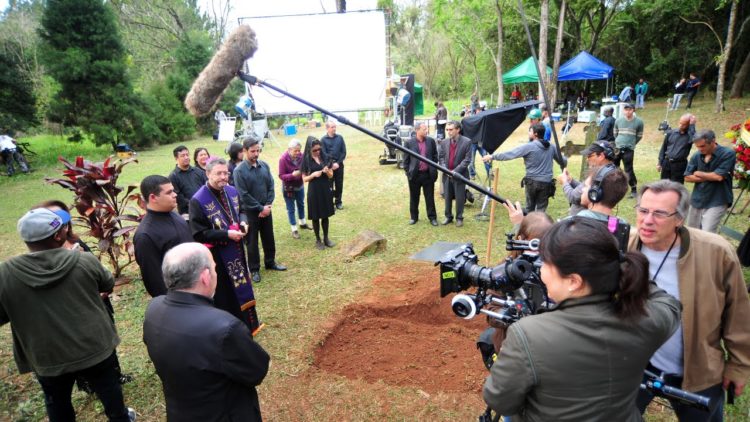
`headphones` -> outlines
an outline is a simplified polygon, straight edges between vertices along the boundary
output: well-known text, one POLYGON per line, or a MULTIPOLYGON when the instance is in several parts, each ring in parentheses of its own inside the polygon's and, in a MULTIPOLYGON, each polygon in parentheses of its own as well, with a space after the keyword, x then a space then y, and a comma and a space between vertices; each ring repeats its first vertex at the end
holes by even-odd
POLYGON ((596 141, 594 143, 603 149, 602 154, 604 154, 605 158, 610 161, 614 161, 615 159, 615 152, 609 142, 605 141, 596 141))
POLYGON ((591 186, 588 191, 588 197, 589 201, 593 203, 597 203, 601 201, 603 197, 603 190, 601 185, 603 180, 606 176, 617 168, 614 164, 608 164, 598 171, 594 178, 591 186))

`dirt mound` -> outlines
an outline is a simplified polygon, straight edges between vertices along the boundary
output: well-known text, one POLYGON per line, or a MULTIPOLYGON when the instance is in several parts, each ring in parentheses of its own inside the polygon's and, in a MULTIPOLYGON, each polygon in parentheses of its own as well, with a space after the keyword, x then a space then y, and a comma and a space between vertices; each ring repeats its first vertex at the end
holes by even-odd
POLYGON ((413 264, 395 268, 373 280, 373 289, 356 304, 346 308, 320 346, 316 349, 314 365, 318 368, 350 378, 374 382, 379 380, 392 385, 417 387, 427 392, 479 392, 487 375, 476 347, 476 339, 486 326, 485 319, 478 317, 471 321, 463 320, 453 315, 450 306, 451 297, 439 298, 438 270, 427 264, 413 264))

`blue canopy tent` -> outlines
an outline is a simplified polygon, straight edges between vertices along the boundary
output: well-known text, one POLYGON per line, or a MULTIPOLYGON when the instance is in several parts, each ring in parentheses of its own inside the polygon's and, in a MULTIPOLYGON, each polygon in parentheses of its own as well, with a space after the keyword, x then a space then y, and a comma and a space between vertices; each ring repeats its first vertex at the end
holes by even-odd
POLYGON ((581 51, 578 55, 571 59, 560 67, 558 77, 558 81, 600 80, 607 79, 607 93, 609 89, 608 80, 613 77, 614 72, 614 68, 585 51, 581 51))

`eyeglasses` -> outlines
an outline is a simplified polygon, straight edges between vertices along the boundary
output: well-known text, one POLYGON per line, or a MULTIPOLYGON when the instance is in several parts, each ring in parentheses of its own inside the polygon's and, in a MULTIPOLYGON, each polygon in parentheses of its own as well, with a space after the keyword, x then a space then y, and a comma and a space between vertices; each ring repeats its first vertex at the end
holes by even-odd
POLYGON ((636 212, 639 216, 644 217, 644 218, 650 214, 652 215, 655 220, 661 221, 674 216, 678 214, 677 211, 670 213, 666 211, 660 210, 651 210, 636 205, 634 208, 636 212))

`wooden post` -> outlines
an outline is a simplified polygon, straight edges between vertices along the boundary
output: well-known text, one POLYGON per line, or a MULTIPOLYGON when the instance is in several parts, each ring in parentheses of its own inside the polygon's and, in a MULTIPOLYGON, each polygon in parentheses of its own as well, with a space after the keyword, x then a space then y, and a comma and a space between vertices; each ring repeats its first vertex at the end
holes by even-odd
MULTIPOLYGON (((490 207, 490 213, 488 233, 487 242, 487 261, 486 266, 489 267, 493 264, 491 262, 492 242, 492 238, 494 223, 496 201, 492 200, 490 207)), ((492 192, 495 193, 497 192, 497 188, 499 177, 499 168, 495 167, 492 171, 493 171, 493 181, 492 192)))

